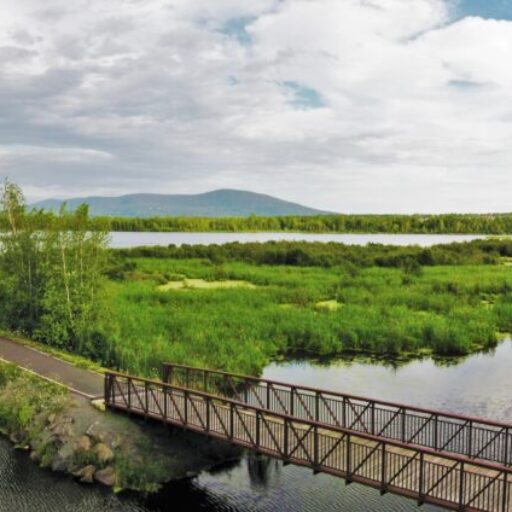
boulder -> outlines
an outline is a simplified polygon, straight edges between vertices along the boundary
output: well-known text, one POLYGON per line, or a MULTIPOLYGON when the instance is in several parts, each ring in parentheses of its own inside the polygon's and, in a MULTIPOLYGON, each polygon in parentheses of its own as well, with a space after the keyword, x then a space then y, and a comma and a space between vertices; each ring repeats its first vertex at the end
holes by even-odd
POLYGON ((89 437, 95 441, 99 442, 103 442, 104 440, 104 435, 101 430, 101 427, 98 421, 96 421, 90 425, 86 431, 86 433, 89 437))
POLYGON ((99 463, 104 464, 110 462, 114 457, 114 452, 109 446, 104 443, 99 443, 94 447, 94 451, 99 463))
POLYGON ((105 413, 106 409, 105 401, 102 399, 91 400, 91 405, 98 410, 105 413))
POLYGON ((91 450, 92 444, 90 437, 86 435, 83 435, 77 440, 76 445, 76 450, 79 451, 86 452, 90 450, 91 450))
POLYGON ((97 471, 94 475, 94 479, 100 483, 107 486, 112 487, 116 484, 116 473, 112 465, 105 468, 97 471))
POLYGON ((87 465, 78 471, 72 474, 76 477, 80 478, 80 481, 84 483, 93 483, 96 470, 95 466, 91 465, 87 465))
POLYGON ((53 458, 51 462, 51 466, 53 471, 68 471, 73 462, 75 456, 75 452, 71 443, 66 444, 62 445, 56 454, 53 458))
POLYGON ((74 430, 72 424, 68 421, 63 421, 65 422, 60 422, 54 425, 52 429, 53 434, 58 437, 61 438, 72 437, 74 434, 74 430))

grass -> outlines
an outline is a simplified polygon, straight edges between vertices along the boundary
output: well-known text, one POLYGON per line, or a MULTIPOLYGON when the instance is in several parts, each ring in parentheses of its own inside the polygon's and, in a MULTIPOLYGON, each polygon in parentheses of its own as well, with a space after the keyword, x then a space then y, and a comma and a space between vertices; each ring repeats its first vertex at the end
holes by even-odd
POLYGON ((406 354, 462 355, 495 345, 498 339, 497 333, 512 330, 512 275, 506 265, 470 265, 425 267, 411 273, 398 268, 309 267, 262 265, 234 261, 217 263, 202 259, 184 259, 131 257, 130 261, 138 271, 109 283, 111 330, 106 336, 120 368, 137 374, 156 375, 163 360, 256 374, 273 358, 288 356, 328 356, 351 352, 394 356, 406 354), (159 288, 177 275, 184 276, 179 282, 202 283, 185 289, 165 286, 165 294, 159 288), (249 283, 253 286, 223 286, 225 282, 249 283))
MULTIPOLYGON (((67 392, 63 387, 46 381, 19 369, 13 365, 0 361, 0 431, 15 437, 22 444, 27 442, 42 430, 48 417, 59 412, 68 405, 67 392)), ((41 445, 37 448, 42 451, 47 450, 46 446, 41 445)))

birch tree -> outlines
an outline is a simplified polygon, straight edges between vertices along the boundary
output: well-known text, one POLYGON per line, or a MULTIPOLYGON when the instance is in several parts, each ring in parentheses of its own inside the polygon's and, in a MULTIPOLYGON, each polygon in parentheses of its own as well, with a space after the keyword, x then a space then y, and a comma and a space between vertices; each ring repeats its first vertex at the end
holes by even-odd
POLYGON ((106 350, 98 327, 103 309, 104 274, 108 233, 95 226, 96 231, 89 231, 90 222, 87 205, 80 206, 74 213, 67 213, 64 206, 58 215, 49 216, 41 212, 28 212, 21 189, 15 184, 5 181, 1 196, 2 213, 9 230, 1 235, 0 262, 0 317, 4 327, 21 332, 46 343, 86 355, 102 358, 106 350), (43 224, 38 217, 42 215, 46 216, 43 224), (45 225, 43 230, 34 227, 45 225))

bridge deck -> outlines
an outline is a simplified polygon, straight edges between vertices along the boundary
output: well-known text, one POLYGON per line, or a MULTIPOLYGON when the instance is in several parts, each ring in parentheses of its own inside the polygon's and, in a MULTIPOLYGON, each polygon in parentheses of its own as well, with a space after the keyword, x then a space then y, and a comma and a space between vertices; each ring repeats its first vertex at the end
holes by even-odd
POLYGON ((504 466, 471 459, 344 428, 277 413, 236 401, 160 382, 141 379, 114 373, 107 373, 105 377, 105 399, 109 407, 138 414, 204 434, 298 465, 309 467, 318 472, 324 472, 374 487, 386 492, 392 492, 454 510, 501 512, 512 512, 512 470, 504 466))

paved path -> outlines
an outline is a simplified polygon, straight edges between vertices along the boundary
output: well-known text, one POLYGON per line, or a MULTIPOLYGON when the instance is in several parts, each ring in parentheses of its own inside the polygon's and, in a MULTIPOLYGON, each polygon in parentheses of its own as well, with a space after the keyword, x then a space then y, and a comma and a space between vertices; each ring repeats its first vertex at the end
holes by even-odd
POLYGON ((0 338, 0 358, 24 368, 44 377, 57 381, 67 386, 72 391, 88 397, 92 397, 103 396, 103 376, 99 374, 85 369, 79 368, 55 357, 44 353, 23 344, 11 340, 0 338))

